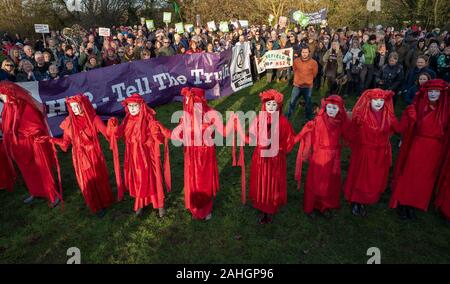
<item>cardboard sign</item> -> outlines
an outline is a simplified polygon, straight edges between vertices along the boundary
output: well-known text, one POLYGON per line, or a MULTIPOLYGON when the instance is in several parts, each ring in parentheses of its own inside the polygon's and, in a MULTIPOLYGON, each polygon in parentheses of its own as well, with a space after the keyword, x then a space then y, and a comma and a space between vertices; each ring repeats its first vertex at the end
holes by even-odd
POLYGON ((99 28, 99 35, 105 37, 109 37, 110 35, 110 29, 108 28, 99 28))
POLYGON ((184 29, 183 24, 181 21, 180 23, 176 23, 175 25, 175 29, 178 34, 182 34, 184 33, 184 29))
POLYGON ((154 20, 146 20, 145 24, 146 24, 148 30, 153 31, 155 29, 154 20))
POLYGON ((220 31, 225 32, 229 32, 229 29, 228 22, 220 22, 220 23, 219 27, 220 31))
POLYGON ((163 15, 163 22, 166 23, 171 23, 172 14, 169 12, 164 12, 163 15))
POLYGON ((36 24, 34 25, 35 29, 35 32, 38 33, 50 33, 49 29, 49 25, 47 24, 36 24))
POLYGON ((210 31, 216 31, 217 29, 216 25, 214 21, 211 21, 207 23, 207 25, 210 31))

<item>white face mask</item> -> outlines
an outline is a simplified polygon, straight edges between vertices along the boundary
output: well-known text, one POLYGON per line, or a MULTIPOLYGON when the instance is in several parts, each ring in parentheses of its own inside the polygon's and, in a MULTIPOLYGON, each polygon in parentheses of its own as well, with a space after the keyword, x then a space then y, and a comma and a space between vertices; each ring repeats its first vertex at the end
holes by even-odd
POLYGON ((383 100, 385 99, 372 99, 371 101, 371 105, 372 109, 376 111, 380 111, 384 106, 385 101, 383 100))
POLYGON ((275 100, 272 100, 265 102, 265 107, 267 112, 271 114, 272 114, 277 111, 278 105, 276 101, 275 100))
POLYGON ((329 117, 335 118, 339 111, 339 106, 335 104, 331 104, 331 103, 326 105, 326 112, 329 117))
POLYGON ((8 102, 7 101, 7 96, 3 94, 0 94, 0 100, 4 103, 8 102))
POLYGON ((430 102, 435 102, 439 100, 440 94, 440 90, 432 90, 428 91, 428 97, 430 102))
POLYGON ((70 106, 74 114, 75 115, 77 116, 82 114, 83 113, 81 108, 79 104, 75 102, 71 103, 70 102, 70 106))
POLYGON ((137 103, 129 103, 127 106, 129 111, 132 116, 135 116, 139 114, 140 112, 140 105, 137 103))

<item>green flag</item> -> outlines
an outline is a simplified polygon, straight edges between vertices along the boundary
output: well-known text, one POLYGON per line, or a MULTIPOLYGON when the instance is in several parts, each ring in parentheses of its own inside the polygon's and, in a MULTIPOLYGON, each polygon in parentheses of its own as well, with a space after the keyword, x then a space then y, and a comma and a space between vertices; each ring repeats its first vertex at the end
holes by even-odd
POLYGON ((181 19, 180 10, 179 6, 177 2, 178 1, 173 1, 173 6, 175 14, 179 16, 180 20, 181 19))

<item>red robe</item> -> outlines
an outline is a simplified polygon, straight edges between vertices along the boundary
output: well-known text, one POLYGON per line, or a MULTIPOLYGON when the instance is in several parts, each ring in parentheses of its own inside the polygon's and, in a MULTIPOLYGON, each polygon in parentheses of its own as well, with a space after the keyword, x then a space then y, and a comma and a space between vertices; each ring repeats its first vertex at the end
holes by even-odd
POLYGON ((7 103, 5 103, 2 113, 2 132, 4 136, 3 142, 7 157, 16 163, 21 173, 29 192, 31 196, 45 198, 51 203, 55 202, 57 197, 62 200, 61 193, 57 191, 57 186, 55 182, 53 170, 57 167, 57 160, 51 144, 47 142, 39 143, 37 141, 40 137, 49 135, 48 129, 45 119, 45 112, 41 108, 24 89, 10 82, 0 82, 0 93, 7 95, 7 103))
MULTIPOLYGON (((279 207, 287 203, 287 168, 286 155, 293 149, 295 136, 294 130, 285 116, 280 113, 279 122, 275 131, 279 131, 279 152, 273 157, 262 157, 262 150, 266 149, 265 144, 258 141, 252 157, 250 172, 250 182, 249 199, 251 200, 253 207, 265 213, 270 214, 276 213, 279 207)), ((257 136, 263 124, 260 121, 261 115, 255 119, 249 131, 257 136)), ((271 124, 269 119, 267 134, 271 136, 271 127, 275 126, 271 124)))
MULTIPOLYGON (((448 124, 450 113, 449 102, 447 102, 446 94, 444 90, 441 91, 441 98, 433 110, 430 106, 426 89, 432 84, 438 83, 442 80, 432 80, 424 85, 412 105, 408 106, 403 115, 405 118, 411 111, 416 112, 417 120, 409 126, 409 130, 404 137, 393 178, 392 188, 393 192, 390 203, 390 208, 395 208, 399 205, 404 205, 414 207, 427 212, 435 186, 439 176, 439 171, 446 153, 445 145, 448 131, 450 131, 448 124)), ((448 85, 442 81, 444 89, 448 85)), ((435 89, 435 86, 429 89, 435 89)))
POLYGON ((125 137, 124 171, 125 187, 129 192, 131 197, 135 198, 134 210, 136 211, 153 203, 153 208, 164 208, 164 198, 165 200, 163 181, 163 175, 165 178, 167 191, 170 191, 170 171, 168 157, 168 139, 170 139, 171 131, 167 129, 156 119, 154 111, 146 106, 140 97, 138 101, 135 97, 129 97, 141 105, 141 110, 139 114, 135 116, 130 115, 126 106, 125 107, 127 115, 123 123, 118 130, 117 137, 125 137), (164 173, 161 161, 160 146, 163 142, 165 145, 165 162, 164 173))
POLYGON ((16 174, 14 169, 10 160, 6 154, 6 150, 5 150, 3 141, 4 140, 0 139, 0 189, 7 189, 7 190, 12 192, 15 181, 16 174))
MULTIPOLYGON (((422 120, 417 122, 416 134, 410 148, 409 153, 402 170, 400 174, 396 179, 396 186, 393 190, 393 194, 390 204, 390 208, 395 208, 400 204, 415 207, 424 211, 427 211, 432 195, 434 187, 438 177, 439 170, 444 154, 444 130, 435 123, 435 111, 429 111, 422 120)), ((407 146, 404 142, 401 147, 407 146)))
POLYGON ((227 124, 227 130, 223 131, 223 126, 220 119, 213 115, 217 114, 214 109, 210 108, 207 104, 204 90, 197 88, 184 88, 181 93, 184 97, 183 102, 183 106, 185 117, 180 120, 180 123, 174 131, 173 137, 184 140, 184 183, 185 205, 195 219, 205 219, 212 212, 213 204, 213 199, 219 190, 219 177, 215 146, 212 140, 214 139, 216 129, 222 136, 226 136, 232 130, 227 124), (202 109, 197 114, 201 122, 194 118, 194 104, 200 105, 202 109), (195 132, 201 135, 198 145, 195 142, 195 132))
POLYGON ((344 188, 344 194, 347 201, 368 205, 377 203, 385 190, 387 185, 389 172, 392 162, 392 152, 390 138, 398 127, 398 123, 394 115, 391 96, 378 89, 366 91, 366 97, 364 94, 360 97, 361 103, 356 105, 353 111, 352 129, 353 135, 351 146, 352 151, 351 155, 350 164, 344 188), (386 100, 385 105, 381 111, 376 112, 371 109, 370 100, 377 95, 386 100))
MULTIPOLYGON (((296 140, 301 140, 300 146, 297 158, 296 178, 300 189, 302 162, 303 159, 309 159, 309 164, 305 186, 303 208, 306 213, 312 213, 314 209, 324 212, 329 209, 336 209, 340 208, 340 194, 342 190, 341 169, 341 150, 342 146, 340 140, 347 126, 347 118, 343 104, 343 100, 340 104, 340 110, 336 118, 332 118, 327 115, 325 111, 325 102, 321 113, 313 120, 308 122, 297 136, 296 140)), ((329 103, 338 104, 335 102, 329 101, 329 103)))
POLYGON ((77 101, 85 112, 83 116, 75 116, 68 105, 70 115, 62 122, 60 126, 64 133, 62 138, 53 138, 52 141, 60 146, 62 150, 66 152, 71 144, 72 146, 72 153, 73 163, 78 184, 80 188, 86 203, 92 212, 96 213, 110 206, 114 201, 114 197, 109 182, 109 178, 105 160, 100 145, 97 132, 101 132, 106 137, 106 128, 99 116, 95 116, 95 112, 86 97, 76 96, 69 99, 77 101), (93 110, 88 111, 87 107, 93 110))
POLYGON ((444 164, 440 172, 440 176, 438 184, 438 189, 435 202, 436 208, 438 208, 446 218, 450 221, 450 153, 449 146, 447 146, 447 152, 444 164))

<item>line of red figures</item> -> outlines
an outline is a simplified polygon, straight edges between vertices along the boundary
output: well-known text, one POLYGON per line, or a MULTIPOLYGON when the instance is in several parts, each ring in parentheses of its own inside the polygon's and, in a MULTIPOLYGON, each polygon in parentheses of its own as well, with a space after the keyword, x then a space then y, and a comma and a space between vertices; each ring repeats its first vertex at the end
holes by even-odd
POLYGON ((45 108, 20 86, 6 81, 0 82, 0 99, 3 103, 0 148, 0 188, 12 191, 19 170, 29 191, 29 197, 23 202, 30 203, 36 198, 45 198, 52 209, 63 202, 60 170, 56 145, 65 152, 71 147, 73 164, 78 185, 89 209, 100 217, 116 200, 121 201, 127 191, 134 200, 134 214, 141 216, 145 207, 157 208, 160 218, 165 216, 165 194, 171 191, 171 177, 169 153, 169 141, 184 147, 184 192, 185 206, 196 220, 208 220, 212 218, 213 202, 220 188, 216 146, 217 133, 233 142, 233 166, 241 166, 242 201, 245 205, 247 199, 244 148, 245 144, 255 146, 250 166, 248 199, 252 206, 260 212, 258 219, 259 224, 271 223, 274 215, 287 201, 287 156, 299 142, 294 175, 299 191, 304 183, 303 211, 312 219, 322 216, 330 219, 340 207, 341 192, 349 204, 352 215, 365 217, 368 213, 368 206, 378 203, 383 193, 389 186, 392 192, 389 207, 395 209, 402 220, 416 220, 415 209, 427 211, 434 194, 435 205, 450 224, 450 107, 449 86, 444 80, 434 79, 422 85, 412 104, 407 107, 399 120, 395 116, 393 104, 394 92, 378 89, 365 90, 351 112, 347 112, 343 99, 335 94, 325 98, 315 118, 307 122, 297 135, 287 118, 282 114, 283 95, 274 89, 260 93, 262 110, 250 124, 248 132, 237 114, 233 114, 225 126, 219 113, 207 104, 204 89, 184 88, 181 93, 183 100, 183 114, 176 129, 168 130, 156 117, 156 113, 139 94, 132 95, 122 103, 126 114, 120 125, 117 118, 110 118, 106 125, 96 113, 88 98, 80 94, 66 99, 69 116, 59 125, 64 135, 60 138, 51 137, 46 120, 45 108), (107 139, 113 157, 117 194, 116 199, 108 178, 109 174, 98 136, 99 131, 107 139), (389 174, 392 164, 392 147, 390 139, 395 133, 401 134, 401 146, 389 184, 389 174), (349 169, 344 183, 341 174, 341 151, 347 145, 351 151, 349 169), (125 150, 121 164, 118 143, 120 139, 124 140, 125 150), (304 162, 309 164, 305 180, 302 184, 302 170, 304 162), (235 156, 238 141, 240 148, 239 158, 235 156), (165 150, 161 156, 161 145, 165 150))

